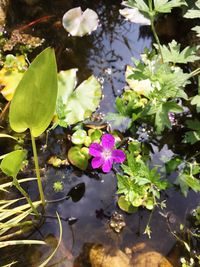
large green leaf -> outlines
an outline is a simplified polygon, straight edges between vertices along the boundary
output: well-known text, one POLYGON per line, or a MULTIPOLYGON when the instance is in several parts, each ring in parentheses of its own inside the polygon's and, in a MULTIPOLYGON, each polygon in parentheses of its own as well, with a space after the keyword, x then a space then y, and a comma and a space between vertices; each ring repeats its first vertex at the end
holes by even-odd
POLYGON ((17 87, 11 103, 9 116, 11 128, 17 132, 24 132, 28 127, 30 130, 32 135, 36 137, 43 133, 51 122, 55 109, 57 94, 57 72, 56 61, 54 52, 51 48, 47 48, 37 56, 28 69, 17 87))
POLYGON ((63 119, 68 125, 76 123, 83 120, 88 117, 95 111, 99 104, 102 94, 101 90, 101 86, 97 79, 93 76, 90 76, 87 80, 83 81, 75 90, 76 82, 76 73, 77 69, 71 69, 66 71, 61 71, 58 75, 58 92, 57 107, 62 104, 64 110, 65 118, 63 119))
POLYGON ((25 150, 18 150, 11 152, 5 156, 1 163, 0 167, 3 172, 7 175, 15 178, 20 170, 22 166, 22 164, 26 157, 27 153, 25 150))

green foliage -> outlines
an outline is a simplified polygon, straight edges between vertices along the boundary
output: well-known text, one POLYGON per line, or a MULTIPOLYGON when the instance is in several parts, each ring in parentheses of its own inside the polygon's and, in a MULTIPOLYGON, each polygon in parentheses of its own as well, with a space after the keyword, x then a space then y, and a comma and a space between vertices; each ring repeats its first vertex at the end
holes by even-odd
POLYGON ((184 196, 186 197, 188 193, 189 188, 191 188, 193 191, 198 192, 200 191, 200 181, 191 174, 184 173, 180 173, 178 177, 177 178, 175 183, 180 186, 181 191, 184 196))
POLYGON ((180 165, 182 161, 180 157, 176 156, 174 157, 168 161, 167 161, 165 165, 167 175, 168 174, 170 174, 176 170, 179 165, 180 165))
MULTIPOLYGON (((150 122, 154 117, 157 133, 161 133, 166 127, 171 129, 171 123, 169 117, 169 112, 178 113, 183 112, 183 108, 176 102, 178 98, 188 99, 187 95, 184 91, 184 87, 189 83, 190 74, 184 73, 181 67, 173 66, 168 62, 160 64, 160 58, 154 51, 150 52, 147 49, 142 56, 143 63, 135 60, 135 67, 128 66, 126 72, 126 80, 130 88, 125 90, 121 98, 116 98, 116 108, 122 118, 130 117, 133 122, 137 120, 145 120, 150 122)), ((118 121, 117 115, 113 116, 113 121, 115 118, 115 125, 118 121)), ((131 124, 129 121, 128 128, 131 124)))
POLYGON ((74 124, 87 118, 91 116, 92 112, 94 112, 98 106, 102 95, 101 90, 101 85, 94 76, 90 76, 88 79, 83 82, 76 88, 77 80, 76 75, 77 69, 72 69, 65 71, 61 71, 58 75, 58 91, 57 106, 56 111, 60 110, 58 115, 58 119, 62 121, 68 125, 74 124))
POLYGON ((22 167, 23 163, 24 160, 26 159, 27 151, 23 150, 17 150, 12 152, 11 152, 6 155, 3 159, 0 165, 1 170, 7 175, 12 177, 15 178, 22 167))
POLYGON ((195 223, 196 225, 200 225, 200 206, 199 206, 194 210, 193 214, 195 218, 195 223))
POLYGON ((183 0, 158 0, 150 1, 151 5, 145 3, 147 2, 143 0, 130 0, 122 2, 125 4, 125 5, 131 7, 136 8, 144 14, 149 17, 155 16, 158 13, 170 13, 173 8, 176 7, 181 7, 182 5, 186 5, 186 2, 183 0))
POLYGON ((186 132, 184 137, 183 142, 193 144, 199 141, 200 139, 200 121, 196 119, 192 120, 187 120, 186 123, 187 127, 193 131, 190 131, 186 132))
POLYGON ((24 75, 17 88, 11 103, 9 115, 10 124, 12 129, 17 132, 23 132, 29 127, 32 136, 36 137, 43 133, 49 125, 53 117, 55 111, 55 107, 57 94, 57 70, 55 56, 53 50, 47 47, 43 52, 39 54, 31 64, 29 68, 24 75))
POLYGON ((171 101, 169 102, 168 102, 160 104, 155 115, 155 124, 157 128, 156 128, 158 133, 161 133, 164 129, 165 127, 170 128, 171 128, 171 123, 169 119, 169 112, 178 113, 182 112, 183 110, 183 108, 176 103, 171 101))
POLYGON ((72 143, 76 145, 80 145, 84 144, 87 134, 87 132, 85 130, 79 129, 73 133, 71 137, 71 139, 72 143))
POLYGON ((188 47, 190 46, 185 47, 181 52, 180 49, 180 44, 179 44, 174 40, 172 40, 172 42, 168 44, 168 48, 166 45, 161 46, 161 50, 164 62, 171 62, 175 64, 178 63, 183 63, 185 64, 189 62, 193 62, 200 59, 200 57, 196 55, 198 48, 199 47, 188 47))
POLYGON ((154 2, 154 10, 159 13, 170 13, 173 8, 176 7, 181 7, 183 5, 187 5, 185 1, 183 0, 156 0, 152 1, 154 2))
POLYGON ((121 166, 123 170, 124 174, 117 174, 118 185, 118 189, 117 193, 123 195, 123 199, 119 199, 119 206, 122 206, 123 209, 129 212, 132 210, 135 210, 133 207, 138 207, 143 206, 150 210, 152 210, 157 204, 158 206, 158 201, 157 201, 160 197, 160 191, 166 189, 168 185, 167 181, 161 179, 160 174, 158 173, 156 168, 150 169, 147 164, 146 160, 139 154, 142 147, 139 147, 137 151, 135 149, 139 143, 135 142, 129 145, 129 153, 127 153, 127 164, 122 164, 121 166))
POLYGON ((86 170, 86 169, 88 165, 88 159, 90 158, 88 150, 89 149, 85 147, 73 146, 69 149, 68 154, 68 158, 71 164, 82 170, 86 170))
POLYGON ((191 103, 192 105, 196 105, 196 108, 197 112, 200 112, 200 95, 197 95, 193 97, 191 101, 191 103))
POLYGON ((187 11, 185 15, 184 13, 184 17, 187 18, 191 19, 198 18, 200 17, 200 0, 198 0, 195 2, 195 6, 187 11))
POLYGON ((88 166, 88 161, 90 158, 88 146, 93 142, 95 142, 99 143, 102 135, 102 131, 97 129, 89 129, 88 132, 80 128, 79 128, 72 134, 71 139, 72 143, 75 145, 70 148, 68 152, 68 158, 71 164, 82 170, 86 170, 88 166))

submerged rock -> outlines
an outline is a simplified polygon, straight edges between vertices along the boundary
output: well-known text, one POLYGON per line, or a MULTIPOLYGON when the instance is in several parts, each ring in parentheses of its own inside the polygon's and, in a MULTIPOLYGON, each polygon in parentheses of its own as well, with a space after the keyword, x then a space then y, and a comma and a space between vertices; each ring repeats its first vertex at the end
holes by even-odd
POLYGON ((119 250, 111 250, 107 248, 102 245, 94 245, 91 249, 89 253, 89 257, 90 261, 92 267, 129 267, 133 266, 129 264, 130 260, 128 256, 125 253, 118 249, 119 250))
POLYGON ((173 267, 173 266, 164 256, 159 253, 154 251, 150 251, 150 252, 141 253, 135 257, 133 257, 131 262, 131 266, 138 267, 173 267))
POLYGON ((111 247, 98 244, 88 244, 90 243, 84 245, 83 250, 76 260, 75 259, 74 267, 174 267, 164 256, 157 252, 153 251, 141 252, 140 249, 144 250, 142 249, 146 246, 141 246, 137 244, 137 249, 134 248, 130 249, 131 248, 126 249, 126 253, 119 249, 115 249, 111 247))

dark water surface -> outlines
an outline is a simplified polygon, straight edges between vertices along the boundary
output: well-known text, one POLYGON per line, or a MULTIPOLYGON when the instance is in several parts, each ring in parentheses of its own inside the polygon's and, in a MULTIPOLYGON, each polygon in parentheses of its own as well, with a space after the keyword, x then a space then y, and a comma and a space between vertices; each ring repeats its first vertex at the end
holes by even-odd
MULTIPOLYGON (((56 210, 62 219, 63 233, 62 243, 52 263, 58 262, 55 266, 64 267, 73 266, 74 257, 79 255, 84 244, 88 242, 106 244, 120 248, 131 247, 143 241, 151 248, 166 255, 175 247, 176 241, 168 230, 166 218, 155 211, 151 219, 152 238, 148 239, 143 233, 150 214, 148 211, 142 210, 135 214, 128 215, 119 210, 116 204, 116 179, 114 173, 104 174, 92 172, 88 173, 75 170, 70 167, 64 167, 57 169, 50 166, 46 166, 44 183, 46 199, 51 200, 66 196, 72 190, 73 197, 56 203, 49 203, 46 208, 45 219, 41 226, 30 235, 31 239, 43 239, 50 243, 50 247, 37 246, 13 248, 8 255, 2 255, 0 263, 5 263, 17 258, 20 262, 13 266, 38 266, 51 252, 56 245, 55 239, 59 234, 59 227, 56 219, 51 217, 56 215, 56 210), (120 235, 113 232, 108 225, 108 220, 115 210, 124 215, 126 226, 120 235), (53 183, 58 180, 62 181, 64 185, 64 191, 58 194, 53 191, 53 183)), ((65 0, 61 1, 43 1, 35 7, 23 6, 14 0, 12 10, 15 17, 10 15, 9 27, 13 29, 17 25, 25 25, 34 20, 45 15, 53 16, 47 21, 28 28, 28 32, 46 39, 45 46, 51 45, 55 48, 59 69, 78 68, 80 81, 93 74, 99 78, 103 84, 103 92, 104 96, 99 110, 104 113, 114 110, 115 97, 121 93, 125 84, 124 72, 126 64, 131 64, 131 56, 138 58, 143 49, 151 46, 151 37, 145 37, 138 25, 127 22, 119 15, 120 1, 74 1, 65 0), (64 13, 70 8, 79 6, 93 8, 100 16, 100 25, 97 30, 90 35, 82 38, 69 36, 59 23, 64 13)), ((196 206, 200 199, 196 194, 190 193, 187 199, 181 196, 178 191, 170 190, 164 197, 167 201, 167 207, 164 213, 173 215, 172 229, 178 229, 180 223, 186 223, 186 213, 196 206)), ((50 135, 47 151, 42 151, 42 144, 38 144, 39 152, 42 164, 53 154, 65 158, 67 145, 67 130, 58 129, 50 135)), ((160 158, 164 155, 173 155, 173 145, 168 146, 161 143, 159 147, 155 146, 155 151, 152 157, 152 164, 163 164, 160 158)), ((34 194, 34 187, 30 191, 34 194)))

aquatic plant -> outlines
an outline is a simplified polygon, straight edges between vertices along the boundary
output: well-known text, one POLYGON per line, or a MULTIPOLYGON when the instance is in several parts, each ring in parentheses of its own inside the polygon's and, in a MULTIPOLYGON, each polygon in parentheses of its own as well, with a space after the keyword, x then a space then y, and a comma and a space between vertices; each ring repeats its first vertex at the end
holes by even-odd
POLYGON ((114 149, 115 143, 115 137, 110 134, 104 134, 101 139, 101 144, 96 143, 92 143, 89 148, 89 154, 93 156, 94 157, 92 160, 91 165, 92 163, 92 168, 96 169, 101 167, 103 171, 103 172, 107 173, 111 170, 113 163, 122 163, 125 161, 126 157, 125 153, 122 150, 118 149, 114 149))
POLYGON ((43 133, 49 125, 52 120, 55 110, 57 94, 57 68, 55 56, 54 52, 51 48, 47 48, 41 53, 36 58, 31 64, 29 68, 24 75, 22 79, 17 87, 13 97, 11 103, 9 114, 9 120, 11 128, 15 131, 21 133, 28 129, 30 130, 36 173, 38 181, 38 186, 41 200, 43 205, 45 205, 45 201, 40 174, 36 146, 35 141, 35 137, 37 137, 43 133))
POLYGON ((97 79, 93 74, 88 79, 84 81, 76 88, 77 82, 77 77, 76 72, 77 74, 78 69, 70 69, 65 71, 60 71, 58 74, 58 95, 56 105, 56 113, 54 119, 54 128, 58 125, 65 127, 69 125, 74 124, 83 120, 90 117, 92 113, 96 110, 99 104, 102 95, 101 86, 97 79))

